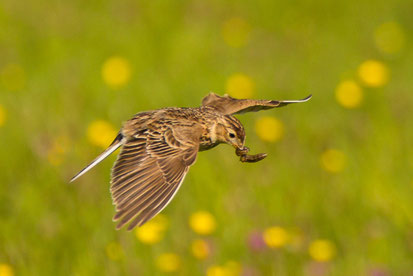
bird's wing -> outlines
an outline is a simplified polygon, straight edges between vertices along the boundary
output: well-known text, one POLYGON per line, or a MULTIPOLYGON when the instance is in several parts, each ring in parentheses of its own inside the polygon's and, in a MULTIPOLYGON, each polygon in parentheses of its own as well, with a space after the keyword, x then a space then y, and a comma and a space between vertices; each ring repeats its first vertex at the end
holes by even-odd
POLYGON ((190 166, 195 162, 199 146, 199 142, 193 134, 185 136, 185 131, 189 128, 171 128, 169 127, 162 131, 142 131, 129 138, 125 143, 112 170, 111 185, 112 198, 117 211, 114 217, 114 221, 120 220, 117 226, 117 230, 129 222, 128 230, 133 229, 137 225, 142 225, 164 209, 179 189, 190 166))
POLYGON ((275 100, 263 100, 241 99, 236 99, 229 96, 228 95, 220 96, 214 93, 211 93, 202 99, 202 106, 209 106, 224 114, 232 115, 235 114, 239 114, 249 112, 254 112, 262 110, 269 109, 277 107, 281 107, 293 103, 299 103, 308 101, 312 96, 312 95, 300 100, 287 100, 283 101, 275 100))

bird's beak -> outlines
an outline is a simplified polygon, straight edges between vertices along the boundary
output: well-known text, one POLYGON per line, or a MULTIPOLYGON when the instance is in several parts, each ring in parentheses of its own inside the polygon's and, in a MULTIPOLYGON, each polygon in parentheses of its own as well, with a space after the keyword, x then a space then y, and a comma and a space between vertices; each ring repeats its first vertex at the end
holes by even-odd
POLYGON ((244 144, 242 143, 231 143, 234 148, 236 149, 243 150, 244 148, 244 144))

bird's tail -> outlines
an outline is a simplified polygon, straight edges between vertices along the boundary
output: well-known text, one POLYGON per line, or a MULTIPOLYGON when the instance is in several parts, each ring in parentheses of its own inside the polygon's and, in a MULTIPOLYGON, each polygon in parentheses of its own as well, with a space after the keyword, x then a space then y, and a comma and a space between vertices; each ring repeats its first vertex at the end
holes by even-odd
POLYGON ((73 177, 70 181, 71 182, 75 181, 78 178, 87 172, 107 157, 117 149, 124 143, 124 138, 123 136, 120 132, 108 148, 102 153, 97 157, 88 165, 73 177))

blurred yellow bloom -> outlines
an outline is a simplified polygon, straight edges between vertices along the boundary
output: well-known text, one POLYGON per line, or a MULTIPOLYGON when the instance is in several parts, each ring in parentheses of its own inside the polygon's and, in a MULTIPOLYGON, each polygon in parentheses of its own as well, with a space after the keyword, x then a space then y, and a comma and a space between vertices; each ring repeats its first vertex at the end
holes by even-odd
POLYGON ((362 90, 358 84, 355 81, 351 80, 348 80, 340 82, 336 89, 335 94, 337 102, 343 106, 344 107, 349 108, 353 108, 358 107, 361 103, 363 99, 363 94, 362 90))
POLYGON ((263 140, 264 141, 271 142, 275 142, 281 139, 283 135, 284 131, 284 127, 281 121, 274 117, 266 116, 265 116, 258 119, 255 124, 255 130, 259 138, 263 140))
POLYGON ((340 172, 345 168, 346 162, 346 155, 341 151, 334 149, 329 149, 322 153, 320 161, 321 163, 322 168, 329 172, 336 173, 340 172))
POLYGON ((102 120, 97 120, 92 122, 89 126, 87 131, 87 135, 89 140, 92 144, 106 149, 115 138, 117 134, 117 132, 114 128, 109 122, 102 120))
POLYGON ((212 214, 206 211, 199 211, 192 214, 189 219, 189 224, 193 231, 201 235, 206 235, 210 234, 214 232, 216 228, 216 223, 215 219, 212 214))
POLYGON ((180 267, 181 265, 181 261, 180 257, 176 254, 172 253, 166 253, 159 255, 156 261, 157 266, 161 272, 173 272, 177 271, 180 267))
POLYGON ((210 248, 208 244, 205 240, 199 239, 197 239, 193 241, 191 245, 191 251, 194 256, 198 259, 206 259, 210 254, 210 248))
POLYGON ((0 106, 0 126, 4 125, 4 124, 6 120, 6 112, 5 108, 1 105, 0 106))
POLYGON ((360 65, 358 69, 358 73, 359 77, 366 86, 375 87, 379 87, 385 85, 389 80, 389 71, 386 65, 379 61, 375 60, 367 60, 360 65))
POLYGON ((234 261, 228 261, 225 266, 223 266, 215 265, 208 268, 207 271, 206 275, 209 276, 236 276, 241 275, 242 270, 240 264, 234 261))
POLYGON ((135 232, 136 236, 142 243, 149 244, 154 244, 159 242, 163 237, 168 225, 168 222, 167 217, 161 214, 158 214, 156 217, 149 221, 147 223, 140 227, 136 228, 135 232))
POLYGON ((53 141, 51 146, 48 150, 47 155, 48 162, 54 166, 58 166, 59 165, 63 162, 64 156, 69 148, 70 146, 70 142, 68 137, 64 135, 60 135, 53 141))
POLYGON ((4 263, 0 263, 0 276, 13 276, 14 274, 13 268, 9 265, 4 263))
POLYGON ((233 97, 241 99, 244 98, 251 98, 254 92, 254 86, 255 86, 253 81, 250 77, 246 75, 241 73, 231 75, 227 80, 226 85, 226 93, 233 97))
POLYGON ((404 47, 405 43, 405 34, 401 26, 396 22, 387 22, 377 27, 374 33, 374 37, 377 48, 383 53, 388 54, 393 54, 398 52, 404 47))
POLYGON ((118 260, 122 258, 123 256, 123 250, 120 244, 116 242, 110 242, 106 247, 106 253, 108 257, 112 260, 118 260))
POLYGON ((117 89, 122 87, 128 83, 131 77, 131 67, 129 61, 122 57, 114 56, 106 60, 103 65, 102 70, 102 77, 104 81, 109 87, 113 89, 117 89))
POLYGON ((1 82, 5 89, 6 89, 10 91, 15 91, 23 89, 26 83, 26 77, 24 69, 18 64, 12 63, 6 65, 1 69, 0 74, 0 78, 1 82))
POLYGON ((206 275, 209 276, 226 276, 228 275, 224 267, 215 265, 208 268, 207 271, 206 275))
POLYGON ((336 249, 334 245, 331 241, 327 240, 325 240, 319 239, 321 240, 316 240, 312 242, 311 243, 308 250, 311 257, 316 261, 321 262, 325 262, 330 260, 334 257, 336 253, 336 249))
POLYGON ((233 17, 223 23, 222 29, 222 34, 223 38, 227 45, 232 47, 237 48, 247 45, 245 44, 249 41, 251 28, 249 24, 243 19, 238 17, 233 17))
POLYGON ((284 228, 276 226, 266 228, 263 233, 263 238, 268 247, 272 248, 276 248, 284 246, 288 241, 289 237, 287 232, 284 228))

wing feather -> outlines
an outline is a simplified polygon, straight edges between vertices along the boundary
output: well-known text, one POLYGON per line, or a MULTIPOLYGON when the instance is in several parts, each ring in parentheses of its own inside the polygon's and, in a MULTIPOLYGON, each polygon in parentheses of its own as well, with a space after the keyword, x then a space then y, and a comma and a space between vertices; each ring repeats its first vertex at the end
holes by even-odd
POLYGON ((190 166, 195 162, 199 146, 199 142, 194 134, 185 141, 182 141, 181 134, 179 140, 174 133, 183 129, 168 127, 161 131, 141 131, 127 139, 112 170, 111 191, 113 201, 117 211, 113 219, 119 221, 117 227, 118 229, 129 223, 128 230, 132 229, 137 225, 141 225, 163 210, 177 192, 190 166))
POLYGON ((285 106, 286 105, 294 103, 299 103, 308 101, 312 96, 310 95, 304 99, 298 100, 286 100, 282 101, 274 100, 264 100, 242 99, 236 99, 229 96, 228 95, 220 96, 214 93, 211 93, 202 99, 202 106, 209 106, 224 114, 231 115, 236 114, 240 114, 248 112, 256 112, 262 110, 285 106))

